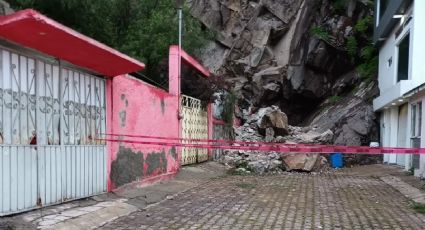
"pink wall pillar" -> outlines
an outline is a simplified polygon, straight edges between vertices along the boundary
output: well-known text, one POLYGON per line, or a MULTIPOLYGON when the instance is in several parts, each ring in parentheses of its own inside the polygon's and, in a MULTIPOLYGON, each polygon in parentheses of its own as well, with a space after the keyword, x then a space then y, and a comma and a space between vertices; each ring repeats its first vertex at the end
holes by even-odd
MULTIPOLYGON (((213 107, 211 103, 209 103, 208 106, 207 115, 208 113, 208 138, 209 140, 213 139, 213 128, 214 124, 213 111, 213 107)), ((212 153, 213 155, 213 150, 209 149, 208 150, 208 159, 211 160, 213 159, 212 153)))
MULTIPOLYGON (((105 83, 106 111, 106 133, 108 134, 112 133, 113 121, 113 107, 112 94, 113 96, 112 87, 112 79, 108 78, 105 83)), ((107 149, 107 189, 108 192, 112 191, 112 184, 110 179, 110 175, 112 159, 112 147, 113 143, 108 141, 107 141, 106 145, 107 149)), ((103 138, 108 138, 108 136, 104 136, 103 138)))
POLYGON ((179 95, 180 92, 179 87, 179 51, 178 46, 171 46, 169 50, 169 93, 173 95, 179 95))

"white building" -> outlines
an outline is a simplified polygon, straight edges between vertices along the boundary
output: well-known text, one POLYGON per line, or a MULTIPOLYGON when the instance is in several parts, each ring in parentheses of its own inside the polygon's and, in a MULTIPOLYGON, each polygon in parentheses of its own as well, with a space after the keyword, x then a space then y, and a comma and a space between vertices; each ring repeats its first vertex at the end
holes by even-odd
MULTIPOLYGON (((425 110, 422 109, 425 105, 425 0, 376 0, 374 41, 379 50, 379 74, 378 78, 380 94, 373 102, 374 110, 380 113, 381 141, 383 147, 425 147, 425 138, 421 138, 421 133, 425 133, 425 123, 422 119, 425 115, 425 110)), ((425 177, 425 156, 396 154, 384 154, 384 162, 399 165, 407 170, 414 169, 416 176, 425 177)))

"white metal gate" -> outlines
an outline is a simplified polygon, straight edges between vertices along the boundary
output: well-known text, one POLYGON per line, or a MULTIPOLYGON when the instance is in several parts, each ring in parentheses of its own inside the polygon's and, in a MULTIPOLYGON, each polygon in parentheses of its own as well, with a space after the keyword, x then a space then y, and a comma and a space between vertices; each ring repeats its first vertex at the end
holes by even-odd
MULTIPOLYGON (((187 140, 199 139, 206 140, 208 139, 208 118, 207 111, 203 108, 200 100, 195 98, 184 95, 183 94, 181 100, 183 120, 182 121, 182 137, 185 143, 189 143, 196 144, 197 142, 187 140)), ((182 148, 182 165, 184 165, 196 163, 203 162, 208 160, 208 149, 200 148, 182 148)))
POLYGON ((0 216, 97 194, 106 191, 106 161, 107 157, 105 143, 96 141, 100 134, 105 132, 105 83, 103 79, 39 58, 34 58, 3 48, 0 51, 0 208, 0 216))

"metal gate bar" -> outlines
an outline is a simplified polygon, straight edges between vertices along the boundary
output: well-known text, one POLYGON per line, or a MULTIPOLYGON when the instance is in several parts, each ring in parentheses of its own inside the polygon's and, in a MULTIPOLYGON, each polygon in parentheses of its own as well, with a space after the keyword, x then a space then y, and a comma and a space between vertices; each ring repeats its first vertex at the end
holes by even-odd
MULTIPOLYGON (((182 113, 183 117, 182 122, 182 139, 208 139, 208 120, 207 111, 203 108, 200 100, 195 98, 184 95, 183 94, 181 99, 182 109, 182 113)), ((208 149, 202 148, 182 148, 182 165, 192 164, 209 160, 208 159, 208 149)), ((188 141, 184 141, 182 142, 188 143, 188 141)))
POLYGON ((22 211, 106 192, 106 147, 104 142, 93 141, 105 132, 106 123, 105 80, 73 69, 62 67, 60 64, 30 57, 14 51, 0 48, 0 180, 0 216, 22 211))

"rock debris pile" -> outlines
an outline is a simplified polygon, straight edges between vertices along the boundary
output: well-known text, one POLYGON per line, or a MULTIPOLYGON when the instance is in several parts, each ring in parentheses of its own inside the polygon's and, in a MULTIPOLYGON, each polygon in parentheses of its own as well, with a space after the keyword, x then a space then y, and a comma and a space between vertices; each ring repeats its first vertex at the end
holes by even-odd
MULTIPOLYGON (((288 117, 276 105, 270 107, 262 108, 255 111, 242 111, 246 121, 243 125, 235 129, 236 141, 259 142, 269 142, 293 144, 299 143, 308 144, 320 143, 322 144, 329 143, 333 140, 334 134, 330 129, 323 132, 317 132, 314 127, 298 127, 288 125, 288 117)), ((230 150, 226 150, 219 160, 226 165, 236 168, 237 172, 242 173, 251 173, 260 174, 278 172, 286 170, 306 171, 306 172, 323 170, 328 166, 326 158, 318 153, 310 153, 306 154, 298 153, 281 153, 272 151, 268 152, 254 151, 230 150)))

